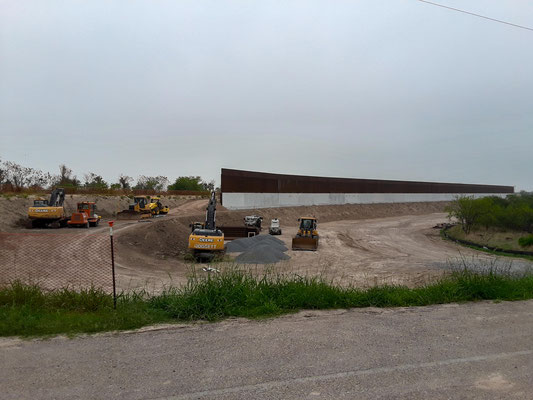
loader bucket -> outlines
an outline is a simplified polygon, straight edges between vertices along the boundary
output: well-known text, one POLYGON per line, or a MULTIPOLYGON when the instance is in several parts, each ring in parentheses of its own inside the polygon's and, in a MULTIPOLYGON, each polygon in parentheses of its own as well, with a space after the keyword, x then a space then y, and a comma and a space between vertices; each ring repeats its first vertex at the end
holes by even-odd
POLYGON ((305 236, 299 237, 297 236, 292 239, 292 250, 299 250, 316 251, 318 247, 318 237, 303 237, 305 236))

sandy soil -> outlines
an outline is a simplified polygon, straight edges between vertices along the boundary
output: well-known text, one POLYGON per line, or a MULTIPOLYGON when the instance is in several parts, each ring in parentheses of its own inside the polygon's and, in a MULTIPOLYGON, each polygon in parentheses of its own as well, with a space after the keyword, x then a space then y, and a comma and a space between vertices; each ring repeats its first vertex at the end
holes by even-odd
MULTIPOLYGON (((384 218, 328 222, 319 226, 320 239, 318 252, 288 251, 292 259, 285 263, 287 269, 299 274, 308 273, 325 276, 337 283, 352 284, 363 287, 379 284, 401 284, 412 286, 426 283, 441 275, 449 263, 454 262, 462 257, 471 257, 476 253, 440 239, 439 230, 432 227, 447 221, 447 213, 434 213, 426 215, 412 215, 384 218)), ((282 237, 290 249, 291 239, 296 232, 296 227, 289 227, 282 237)))
MULTIPOLYGON (((331 207, 297 207, 255 211, 265 217, 265 225, 271 217, 281 217, 283 233, 280 237, 290 249, 291 238, 296 231, 297 216, 310 213, 318 217, 319 221, 330 220, 319 224, 319 231, 321 235, 319 252, 298 252, 288 251, 291 260, 267 267, 281 273, 292 273, 325 276, 337 283, 365 286, 387 283, 413 286, 422 284, 442 275, 449 263, 463 257, 489 257, 440 239, 439 230, 432 227, 448 220, 443 211, 444 203, 408 204, 350 205, 331 207), (385 218, 367 218, 373 215, 385 218)), ((144 287, 150 290, 158 290, 165 285, 184 283, 193 271, 203 275, 202 265, 185 262, 183 258, 186 248, 190 221, 202 220, 206 201, 188 202, 176 212, 175 217, 159 222, 122 232, 118 237, 118 265, 120 286, 126 289, 144 287), (143 242, 153 242, 152 246, 142 246, 143 242)), ((218 213, 219 225, 241 224, 243 216, 253 211, 223 211, 218 213)), ((235 267, 231 262, 215 264, 218 269, 235 267)), ((244 266, 260 273, 264 270, 265 266, 244 266)), ((232 258, 238 254, 227 254, 232 258)))
MULTIPOLYGON (((482 260, 490 260, 494 257, 442 240, 434 226, 447 221, 446 213, 442 213, 445 203, 413 203, 409 204, 384 204, 305 207, 244 211, 228 211, 221 209, 217 215, 219 225, 242 224, 243 215, 254 213, 264 216, 264 226, 268 227, 269 219, 277 217, 281 220, 283 235, 279 236, 290 247, 291 239, 296 230, 298 216, 306 214, 315 215, 319 220, 320 243, 318 252, 294 252, 289 249, 290 260, 268 267, 279 273, 296 273, 302 275, 322 275, 340 284, 353 284, 364 287, 387 283, 414 286, 428 282, 443 274, 449 267, 449 263, 459 259, 475 257, 482 260)), ((143 289, 158 291, 165 286, 185 283, 191 273, 206 274, 201 270, 205 265, 188 263, 184 259, 190 222, 204 219, 206 200, 184 200, 172 209, 168 216, 151 219, 147 222, 127 221, 117 221, 114 228, 118 287, 122 290, 143 289)), ((42 230, 38 236, 43 243, 47 241, 46 236, 64 237, 63 241, 49 240, 50 246, 61 246, 75 250, 83 246, 94 235, 107 238, 108 226, 101 226, 87 230, 80 229, 42 230)), ((29 241, 15 240, 11 237, 9 243, 11 251, 22 250, 16 243, 25 243, 26 248, 31 248, 29 241)), ((54 265, 77 265, 69 262, 72 255, 64 251, 65 261, 54 265)), ((215 264, 218 269, 235 267, 232 261, 215 264)), ((264 270, 264 266, 239 266, 259 272, 264 270)), ((106 242, 99 239, 102 244, 103 251, 107 253, 106 242)), ((237 254, 227 254, 231 258, 237 254)))
MULTIPOLYGON (((8 232, 19 231, 24 225, 27 219, 27 215, 28 207, 32 206, 36 196, 29 196, 27 197, 0 197, 0 232, 8 232)), ((96 202, 98 214, 107 219, 112 218, 119 211, 126 209, 131 201, 127 196, 112 196, 90 195, 66 195, 64 207, 69 216, 75 210, 79 201, 92 201, 96 202)), ((168 197, 162 196, 162 203, 172 208, 177 208, 191 199, 175 196, 168 197)))
MULTIPOLYGON (((109 227, 107 223, 111 217, 104 218, 98 227, 88 229, 78 228, 50 229, 28 229, 17 226, 17 220, 26 218, 27 207, 33 203, 33 198, 3 198, 0 202, 0 212, 2 222, 0 232, 0 286, 15 280, 21 280, 30 283, 38 283, 42 288, 55 289, 67 286, 76 287, 87 287, 92 285, 108 290, 112 290, 109 227)), ((82 199, 97 200, 99 215, 110 216, 121 207, 126 208, 129 200, 116 197, 96 196, 92 198, 84 197, 82 199)), ((131 229, 142 233, 150 223, 163 221, 167 217, 155 218, 146 223, 140 223, 136 221, 115 221, 115 237, 131 229)), ((170 214, 177 213, 181 206, 185 211, 192 206, 187 203, 195 204, 195 200, 173 197, 175 198, 162 200, 171 207, 170 214)), ((81 196, 67 197, 67 209, 81 200, 81 196)))

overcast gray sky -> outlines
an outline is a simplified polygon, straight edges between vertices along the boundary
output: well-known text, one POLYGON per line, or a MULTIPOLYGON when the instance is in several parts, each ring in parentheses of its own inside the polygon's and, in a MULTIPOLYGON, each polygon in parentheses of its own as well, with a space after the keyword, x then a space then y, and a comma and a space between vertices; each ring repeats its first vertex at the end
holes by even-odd
MULTIPOLYGON (((119 174, 180 176, 198 175, 219 181, 221 167, 272 172, 328 176, 505 184, 533 191, 533 32, 434 7, 415 0, 318 1, 88 0, 0 0, 0 158, 56 173, 60 163, 66 163, 80 178, 90 170, 113 182, 119 174)), ((443 4, 533 27, 533 2, 517 0, 435 0, 443 4)))

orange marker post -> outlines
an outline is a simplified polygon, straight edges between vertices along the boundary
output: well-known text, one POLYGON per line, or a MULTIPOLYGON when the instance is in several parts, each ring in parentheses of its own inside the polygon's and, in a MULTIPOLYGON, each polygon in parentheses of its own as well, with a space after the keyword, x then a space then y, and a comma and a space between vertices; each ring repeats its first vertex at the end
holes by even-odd
POLYGON ((110 221, 108 222, 110 229, 110 233, 111 251, 112 273, 113 295, 113 308, 116 309, 116 283, 115 272, 114 253, 113 232, 113 227, 114 221, 110 221))

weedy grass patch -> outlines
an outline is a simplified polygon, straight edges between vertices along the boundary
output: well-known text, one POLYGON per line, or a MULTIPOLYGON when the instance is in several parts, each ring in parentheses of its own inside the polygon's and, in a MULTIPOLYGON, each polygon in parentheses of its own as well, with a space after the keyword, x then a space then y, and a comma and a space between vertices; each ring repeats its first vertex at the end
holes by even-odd
POLYGON ((108 331, 136 329, 150 324, 187 322, 200 320, 215 321, 230 317, 259 318, 272 317, 305 309, 327 309, 365 307, 402 307, 486 300, 507 301, 533 299, 533 275, 529 273, 516 274, 491 268, 482 272, 474 272, 466 269, 452 271, 434 283, 415 288, 400 286, 380 286, 367 289, 337 286, 321 277, 289 276, 266 272, 261 276, 237 269, 228 269, 218 274, 191 277, 186 285, 179 287, 170 287, 158 294, 150 294, 144 291, 120 294, 114 310, 112 296, 96 288, 82 290, 66 289, 51 291, 42 291, 39 287, 15 282, 0 291, 0 336, 20 336, 27 337, 63 334, 70 335, 108 331))

